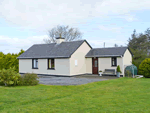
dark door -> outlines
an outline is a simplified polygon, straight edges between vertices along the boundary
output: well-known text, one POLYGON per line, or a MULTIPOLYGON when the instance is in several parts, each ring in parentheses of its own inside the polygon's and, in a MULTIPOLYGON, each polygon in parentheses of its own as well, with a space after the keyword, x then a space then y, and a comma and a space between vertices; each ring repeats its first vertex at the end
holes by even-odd
POLYGON ((92 58, 92 62, 93 74, 98 74, 98 58, 92 58))

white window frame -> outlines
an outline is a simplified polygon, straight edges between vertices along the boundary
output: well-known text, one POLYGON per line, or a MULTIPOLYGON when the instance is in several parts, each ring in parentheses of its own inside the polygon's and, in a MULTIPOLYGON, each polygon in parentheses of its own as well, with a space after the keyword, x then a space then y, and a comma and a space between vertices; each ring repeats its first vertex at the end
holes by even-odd
POLYGON ((117 66, 117 57, 112 57, 111 60, 111 66, 117 66))
POLYGON ((48 60, 48 69, 55 69, 55 59, 53 57, 52 59, 51 58, 49 59, 48 60), (53 59, 54 61, 54 67, 52 67, 51 62, 53 61, 51 61, 53 59))
POLYGON ((32 62, 32 68, 34 69, 38 69, 38 59, 33 59, 32 62))

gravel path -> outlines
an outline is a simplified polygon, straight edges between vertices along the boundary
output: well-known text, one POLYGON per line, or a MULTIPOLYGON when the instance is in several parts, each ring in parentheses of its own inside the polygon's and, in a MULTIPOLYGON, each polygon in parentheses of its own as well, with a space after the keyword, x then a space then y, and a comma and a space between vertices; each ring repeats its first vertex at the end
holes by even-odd
POLYGON ((107 79, 96 79, 86 78, 82 78, 68 77, 41 77, 39 78, 39 82, 40 84, 51 85, 78 85, 85 84, 98 81, 109 80, 107 79))

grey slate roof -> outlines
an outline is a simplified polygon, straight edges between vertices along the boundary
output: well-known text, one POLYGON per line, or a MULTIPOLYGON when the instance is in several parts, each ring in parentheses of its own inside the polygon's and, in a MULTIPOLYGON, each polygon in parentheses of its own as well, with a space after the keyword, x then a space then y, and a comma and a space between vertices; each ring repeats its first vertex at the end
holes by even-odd
POLYGON ((63 42, 59 44, 55 43, 47 44, 36 44, 32 46, 22 54, 18 57, 18 59, 35 58, 69 58, 77 49, 84 41, 87 41, 85 40, 81 40, 79 41, 63 42))
POLYGON ((87 57, 109 57, 116 56, 120 56, 124 55, 124 54, 127 48, 128 50, 128 47, 127 47, 113 47, 109 48, 94 48, 89 51, 86 56, 87 57))

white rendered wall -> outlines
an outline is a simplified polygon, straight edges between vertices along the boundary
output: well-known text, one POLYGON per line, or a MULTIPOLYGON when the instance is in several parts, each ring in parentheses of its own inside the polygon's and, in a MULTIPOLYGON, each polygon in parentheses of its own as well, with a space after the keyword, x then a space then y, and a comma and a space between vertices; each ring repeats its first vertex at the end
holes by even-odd
MULTIPOLYGON (((97 71, 102 70, 102 72, 104 72, 106 68, 107 69, 115 69, 116 71, 117 66, 112 66, 111 61, 111 57, 107 58, 98 58, 98 68, 99 70, 97 71)), ((123 72, 124 72, 123 65, 123 58, 121 57, 117 57, 117 65, 119 65, 122 72, 121 74, 121 75, 125 74, 123 72)))
POLYGON ((86 60, 85 56, 91 49, 87 43, 85 41, 72 55, 70 59, 70 74, 73 75, 85 74, 86 72, 86 67, 87 63, 86 65, 86 60), (77 61, 77 65, 75 65, 76 59, 77 61))
POLYGON ((30 73, 34 72, 33 73, 41 74, 45 74, 60 75, 70 75, 70 62, 69 58, 65 59, 55 59, 55 70, 48 69, 47 59, 38 59, 38 69, 32 69, 32 59, 19 59, 19 73, 30 73))

